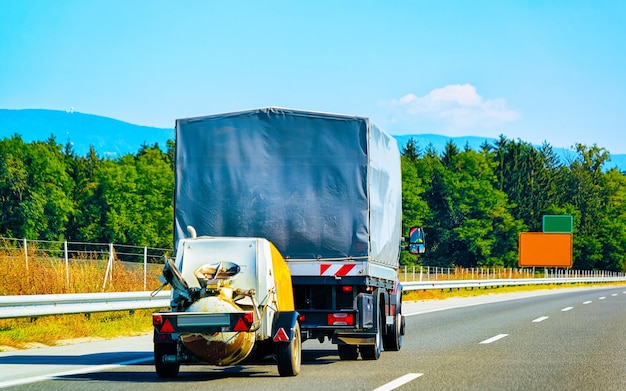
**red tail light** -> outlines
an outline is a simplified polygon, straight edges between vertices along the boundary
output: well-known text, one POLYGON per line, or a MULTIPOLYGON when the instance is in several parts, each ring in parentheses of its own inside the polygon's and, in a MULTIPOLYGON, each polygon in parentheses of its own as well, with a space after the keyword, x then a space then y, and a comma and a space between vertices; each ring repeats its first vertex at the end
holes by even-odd
POLYGON ((252 312, 245 312, 242 317, 237 320, 233 328, 233 331, 241 332, 242 331, 246 332, 250 330, 250 328, 254 321, 254 316, 252 312))
POLYGON ((163 323, 163 324, 159 331, 162 333, 172 333, 175 331, 170 321, 166 319, 163 323))
POLYGON ((163 323, 163 319, 161 315, 158 315, 154 314, 153 317, 153 326, 159 326, 163 323))
POLYGON ((346 286, 342 286, 341 288, 342 292, 352 292, 353 289, 352 286, 348 285, 346 286))
POLYGON ((328 314, 327 319, 327 324, 330 325, 354 325, 354 315, 351 313, 336 313, 332 314, 328 314))

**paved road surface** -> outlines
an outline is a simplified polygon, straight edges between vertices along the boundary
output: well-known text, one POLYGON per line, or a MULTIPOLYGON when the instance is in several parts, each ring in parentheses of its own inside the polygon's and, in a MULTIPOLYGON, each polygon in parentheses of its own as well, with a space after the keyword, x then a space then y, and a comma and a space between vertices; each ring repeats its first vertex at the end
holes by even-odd
POLYGON ((294 378, 280 378, 273 363, 256 363, 228 368, 197 366, 182 366, 179 377, 169 380, 158 379, 153 369, 151 336, 136 337, 14 352, 0 353, 0 386, 18 390, 163 390, 199 389, 232 390, 403 390, 626 390, 626 287, 580 288, 492 295, 436 301, 404 303, 404 312, 407 316, 407 332, 400 352, 384 352, 378 361, 340 361, 333 344, 308 341, 303 344, 303 365, 300 375, 294 378))

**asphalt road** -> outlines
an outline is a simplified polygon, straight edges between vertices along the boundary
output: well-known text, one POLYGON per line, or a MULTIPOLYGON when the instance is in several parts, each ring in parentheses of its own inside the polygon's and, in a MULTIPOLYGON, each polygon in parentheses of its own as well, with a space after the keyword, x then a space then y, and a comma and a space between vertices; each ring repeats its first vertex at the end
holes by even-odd
POLYGON ((170 390, 193 389, 234 390, 418 390, 626 390, 626 287, 582 288, 494 295, 439 301, 404 303, 404 312, 407 316, 406 333, 401 352, 384 352, 378 361, 340 361, 334 345, 310 340, 303 344, 303 363, 300 375, 293 378, 280 378, 274 364, 261 362, 227 368, 196 366, 182 366, 180 375, 176 379, 164 380, 157 377, 153 369, 151 336, 128 338, 14 352, 0 353, 0 386, 18 390, 170 390))

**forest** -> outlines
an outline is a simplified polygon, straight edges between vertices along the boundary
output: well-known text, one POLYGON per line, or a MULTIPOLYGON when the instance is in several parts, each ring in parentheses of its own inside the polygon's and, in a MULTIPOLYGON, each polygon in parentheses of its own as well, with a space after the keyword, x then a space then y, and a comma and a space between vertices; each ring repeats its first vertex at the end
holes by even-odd
MULTIPOLYGON (((440 154, 430 145, 418 145, 412 138, 401 148, 404 232, 411 226, 422 226, 426 235, 426 253, 418 257, 402 251, 401 264, 446 267, 517 267, 519 232, 541 232, 543 215, 572 215, 574 224, 574 269, 626 271, 626 174, 615 168, 609 168, 610 154, 605 148, 576 144, 568 161, 562 162, 548 143, 540 147, 501 136, 494 144, 484 143, 477 152, 467 146, 460 148, 450 141, 440 154)), ((141 146, 136 153, 113 158, 99 155, 93 146, 85 156, 77 156, 70 143, 59 144, 52 135, 48 140, 25 143, 19 135, 0 139, 0 237, 21 238, 36 240, 112 243, 168 248, 173 246, 174 141, 169 140, 164 151, 158 144, 141 146)))

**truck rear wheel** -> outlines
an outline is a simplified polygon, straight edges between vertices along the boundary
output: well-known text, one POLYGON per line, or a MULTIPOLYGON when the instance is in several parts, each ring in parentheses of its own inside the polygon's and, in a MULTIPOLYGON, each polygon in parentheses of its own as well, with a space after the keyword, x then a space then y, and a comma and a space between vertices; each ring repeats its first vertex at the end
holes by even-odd
POLYGON ((400 351, 402 344, 402 335, 403 331, 402 327, 403 317, 400 313, 396 313, 394 324, 389 334, 384 336, 383 343, 384 349, 387 351, 400 351))
POLYGON ((180 366, 179 362, 175 364, 171 363, 164 363, 163 357, 167 355, 177 355, 177 343, 154 343, 154 362, 157 375, 162 378, 171 378, 175 377, 179 374, 180 366))
POLYGON ((358 346, 354 345, 345 345, 339 344, 338 346, 337 344, 339 358, 342 360, 357 360, 359 355, 358 346))
POLYGON ((301 360, 301 339, 299 323, 296 321, 293 338, 289 343, 277 343, 276 349, 277 363, 278 369, 280 376, 296 376, 300 372, 301 360))
POLYGON ((378 360, 381 354, 382 350, 383 339, 382 322, 382 317, 380 312, 377 317, 377 329, 375 337, 375 345, 362 345, 359 347, 361 354, 362 360, 378 360))

